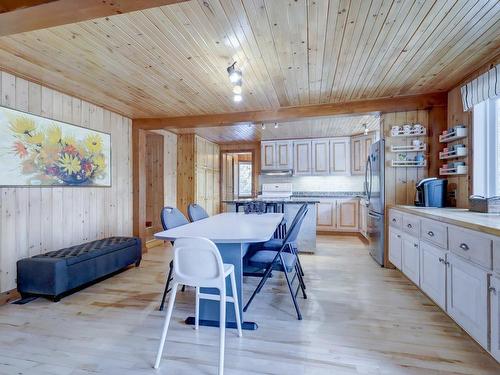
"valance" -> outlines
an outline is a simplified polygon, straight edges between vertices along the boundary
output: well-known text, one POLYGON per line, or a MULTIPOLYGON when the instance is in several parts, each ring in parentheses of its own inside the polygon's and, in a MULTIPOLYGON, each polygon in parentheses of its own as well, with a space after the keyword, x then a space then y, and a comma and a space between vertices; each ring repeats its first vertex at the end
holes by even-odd
POLYGON ((461 93, 464 111, 468 111, 472 109, 473 106, 485 100, 493 98, 500 95, 500 63, 487 72, 470 81, 465 85, 461 87, 461 93))

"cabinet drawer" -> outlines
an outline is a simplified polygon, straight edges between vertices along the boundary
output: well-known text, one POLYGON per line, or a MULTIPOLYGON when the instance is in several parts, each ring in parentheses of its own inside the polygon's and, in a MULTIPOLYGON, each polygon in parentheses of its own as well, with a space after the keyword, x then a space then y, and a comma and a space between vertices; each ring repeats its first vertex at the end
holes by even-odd
POLYGON ((402 223, 402 229, 414 237, 419 238, 420 236, 420 218, 416 216, 411 215, 403 214, 402 223))
POLYGON ((448 230, 449 232, 449 249, 454 253, 472 262, 490 269, 492 268, 492 240, 487 236, 481 233, 458 227, 453 226, 449 226, 448 230))
POLYGON ((429 220, 421 219, 421 236, 420 238, 425 240, 444 249, 447 249, 448 245, 447 226, 433 220, 429 220))
POLYGON ((390 225, 398 229, 401 229, 402 227, 402 222, 403 214, 398 211, 392 210, 392 208, 389 212, 389 221, 390 225))

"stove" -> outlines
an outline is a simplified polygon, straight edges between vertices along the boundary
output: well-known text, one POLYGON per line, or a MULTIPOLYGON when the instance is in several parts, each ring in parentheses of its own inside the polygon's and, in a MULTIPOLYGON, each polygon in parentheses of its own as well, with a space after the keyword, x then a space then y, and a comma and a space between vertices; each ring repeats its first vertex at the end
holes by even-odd
POLYGON ((258 195, 258 199, 265 200, 289 199, 292 197, 292 183, 269 183, 267 184, 262 184, 262 194, 258 195))

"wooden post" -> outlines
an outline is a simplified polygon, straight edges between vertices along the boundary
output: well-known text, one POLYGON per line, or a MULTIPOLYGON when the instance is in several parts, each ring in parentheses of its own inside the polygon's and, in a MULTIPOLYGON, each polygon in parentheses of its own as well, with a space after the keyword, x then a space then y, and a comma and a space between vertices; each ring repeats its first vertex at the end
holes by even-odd
POLYGON ((145 244, 146 240, 146 232, 145 228, 146 214, 146 131, 138 128, 133 128, 132 134, 133 152, 133 234, 141 239, 143 252, 147 251, 145 244))

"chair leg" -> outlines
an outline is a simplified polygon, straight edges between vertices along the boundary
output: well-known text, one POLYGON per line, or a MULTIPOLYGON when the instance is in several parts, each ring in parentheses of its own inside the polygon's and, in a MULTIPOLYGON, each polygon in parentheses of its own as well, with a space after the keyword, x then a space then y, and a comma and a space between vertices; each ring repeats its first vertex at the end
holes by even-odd
POLYGON ((174 305, 177 289, 178 284, 174 282, 172 294, 169 299, 163 330, 161 337, 160 344, 157 355, 154 367, 156 369, 158 369, 160 364, 161 359, 165 342, 168 329, 174 305))
POLYGON ((300 269, 297 263, 295 269, 296 270, 296 274, 298 278, 299 282, 299 285, 302 291, 303 297, 305 299, 307 299, 307 296, 305 290, 305 283, 302 276, 300 272, 300 269))
POLYGON ((243 309, 244 312, 246 312, 250 304, 253 300, 255 296, 260 290, 264 285, 270 274, 272 269, 272 264, 266 271, 259 284, 248 301, 243 309))
POLYGON ((219 320, 220 332, 220 336, 219 359, 219 368, 218 375, 223 375, 224 367, 224 362, 225 340, 226 316, 226 294, 225 290, 220 290, 220 316, 219 320))
MULTIPOLYGON (((284 273, 288 286, 297 314, 298 318, 298 320, 302 320, 302 318, 298 304, 295 297, 295 293, 294 292, 291 284, 289 278, 286 268, 285 266, 284 269, 284 273)), ((281 261, 283 265, 285 264, 284 260, 281 254, 279 254, 281 261)))
POLYGON ((163 311, 166 296, 169 290, 169 286, 171 279, 172 275, 172 271, 173 265, 171 261, 169 271, 166 282, 165 287, 160 306, 159 311, 163 311))
POLYGON ((238 333, 238 337, 242 337, 242 333, 241 320, 239 309, 238 295, 236 285, 235 276, 233 271, 230 275, 231 286, 232 290, 233 303, 235 311, 235 315, 238 333))
POLYGON ((195 329, 196 331, 199 327, 199 287, 196 287, 196 291, 195 312, 195 329))
POLYGON ((186 286, 184 285, 183 284, 181 291, 184 292, 185 292, 185 290, 186 286))

